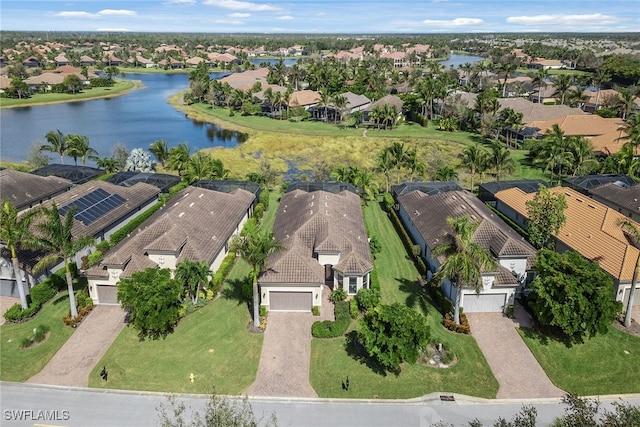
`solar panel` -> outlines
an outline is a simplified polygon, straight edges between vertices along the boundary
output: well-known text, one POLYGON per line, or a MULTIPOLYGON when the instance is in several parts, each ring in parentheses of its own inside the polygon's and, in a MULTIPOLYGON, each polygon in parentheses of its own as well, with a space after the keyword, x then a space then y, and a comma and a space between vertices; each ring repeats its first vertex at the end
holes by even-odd
POLYGON ((111 194, 102 189, 97 189, 62 207, 58 210, 61 215, 64 215, 75 206, 77 209, 74 218, 82 222, 86 225, 90 224, 101 218, 108 213, 126 202, 126 199, 116 194, 111 194))

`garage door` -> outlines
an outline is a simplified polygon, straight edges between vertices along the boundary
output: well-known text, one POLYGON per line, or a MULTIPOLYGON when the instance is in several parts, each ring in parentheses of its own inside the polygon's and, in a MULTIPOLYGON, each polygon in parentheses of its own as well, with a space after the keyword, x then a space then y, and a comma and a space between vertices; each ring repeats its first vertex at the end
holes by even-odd
POLYGON ((470 295, 464 295, 462 303, 465 312, 503 312, 506 299, 506 294, 484 294, 478 295, 472 294, 470 295))
POLYGON ((312 292, 280 292, 270 291, 269 296, 270 305, 269 309, 272 311, 310 311, 312 307, 312 292))
MULTIPOLYGON (((637 287, 634 296, 633 306, 635 306, 640 305, 640 288, 637 287)), ((624 307, 626 307, 630 291, 630 289, 626 289, 624 293, 624 296, 622 302, 624 307)))
POLYGON ((109 285, 97 285, 97 289, 99 304, 118 304, 117 297, 117 287, 109 285))

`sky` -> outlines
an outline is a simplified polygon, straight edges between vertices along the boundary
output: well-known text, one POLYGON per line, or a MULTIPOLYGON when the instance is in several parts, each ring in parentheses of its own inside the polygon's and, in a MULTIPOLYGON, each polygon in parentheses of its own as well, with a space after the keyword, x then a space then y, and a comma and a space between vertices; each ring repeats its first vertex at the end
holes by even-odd
POLYGON ((640 32, 640 0, 402 0, 398 1, 332 0, 263 0, 254 1, 232 0, 45 0, 0 0, 0 29, 27 31, 188 32, 223 33, 348 33, 352 34, 409 33, 562 32, 640 32))

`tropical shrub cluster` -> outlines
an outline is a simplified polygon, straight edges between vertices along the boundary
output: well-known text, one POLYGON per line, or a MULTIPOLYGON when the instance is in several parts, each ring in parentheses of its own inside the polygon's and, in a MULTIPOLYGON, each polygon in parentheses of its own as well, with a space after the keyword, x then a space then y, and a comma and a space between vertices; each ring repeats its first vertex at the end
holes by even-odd
POLYGON ((31 346, 36 343, 42 342, 45 339, 46 335, 51 329, 47 326, 42 324, 37 326, 34 330, 32 335, 28 337, 23 338, 20 343, 20 348, 27 348, 31 346))
POLYGON ((340 301, 335 304, 334 312, 335 316, 335 321, 317 321, 312 324, 312 335, 317 338, 331 338, 344 335, 351 322, 350 309, 350 304, 346 301, 340 301))
POLYGON ((31 302, 28 308, 23 310, 20 304, 16 303, 4 313, 4 317, 8 322, 17 323, 28 319, 34 316, 40 310, 43 305, 57 294, 59 290, 65 286, 65 280, 57 274, 53 274, 42 282, 31 288, 30 292, 31 302))

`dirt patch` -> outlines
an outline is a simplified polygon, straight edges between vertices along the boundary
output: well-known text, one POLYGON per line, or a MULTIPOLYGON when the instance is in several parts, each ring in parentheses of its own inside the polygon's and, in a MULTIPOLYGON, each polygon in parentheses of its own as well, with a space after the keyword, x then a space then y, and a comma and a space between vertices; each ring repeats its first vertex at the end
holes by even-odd
POLYGON ((623 322, 615 320, 617 321, 614 322, 614 326, 618 329, 629 334, 640 337, 640 324, 634 320, 633 319, 631 324, 628 328, 624 326, 623 322))
POLYGON ((440 344, 430 344, 420 358, 419 361, 422 365, 435 368, 445 369, 456 365, 458 360, 456 355, 451 351, 442 345, 440 344))

